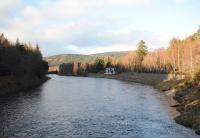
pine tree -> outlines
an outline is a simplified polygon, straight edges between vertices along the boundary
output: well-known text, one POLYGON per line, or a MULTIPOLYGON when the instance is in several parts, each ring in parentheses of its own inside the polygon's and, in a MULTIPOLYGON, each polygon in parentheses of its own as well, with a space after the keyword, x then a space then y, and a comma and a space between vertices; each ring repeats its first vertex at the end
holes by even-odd
POLYGON ((40 48, 38 42, 36 45, 36 49, 35 47, 36 51, 40 51, 40 48))
POLYGON ((193 34, 193 37, 196 39, 200 39, 200 26, 199 24, 199 28, 196 33, 193 34))
POLYGON ((106 64, 106 67, 111 67, 112 63, 112 60, 109 56, 106 64))
POLYGON ((98 58, 96 58, 95 63, 96 68, 96 72, 102 71, 104 68, 104 63, 105 65, 104 59, 98 58))
POLYGON ((142 40, 138 43, 137 52, 137 65, 138 71, 141 71, 142 65, 142 61, 143 63, 144 58, 148 53, 148 49, 146 45, 145 46, 146 43, 142 40))

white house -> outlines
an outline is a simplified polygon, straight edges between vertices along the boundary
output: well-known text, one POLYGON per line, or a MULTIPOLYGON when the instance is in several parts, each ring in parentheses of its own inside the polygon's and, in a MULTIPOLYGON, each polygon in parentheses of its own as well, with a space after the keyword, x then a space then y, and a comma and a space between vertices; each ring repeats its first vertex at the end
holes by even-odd
POLYGON ((109 67, 111 68, 107 68, 106 67, 105 72, 104 74, 109 75, 113 75, 117 74, 116 69, 116 68, 109 67))

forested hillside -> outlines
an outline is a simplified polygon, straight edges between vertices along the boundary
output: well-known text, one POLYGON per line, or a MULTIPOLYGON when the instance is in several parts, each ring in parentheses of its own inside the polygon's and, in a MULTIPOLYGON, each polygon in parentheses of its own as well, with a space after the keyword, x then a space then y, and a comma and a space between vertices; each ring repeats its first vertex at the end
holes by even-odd
POLYGON ((53 56, 43 58, 49 63, 49 66, 58 66, 63 63, 80 62, 86 62, 91 63, 89 62, 94 62, 97 57, 104 58, 111 57, 115 59, 121 58, 122 57, 129 53, 131 51, 123 51, 119 52, 111 52, 95 54, 87 55, 70 54, 65 54, 53 56))

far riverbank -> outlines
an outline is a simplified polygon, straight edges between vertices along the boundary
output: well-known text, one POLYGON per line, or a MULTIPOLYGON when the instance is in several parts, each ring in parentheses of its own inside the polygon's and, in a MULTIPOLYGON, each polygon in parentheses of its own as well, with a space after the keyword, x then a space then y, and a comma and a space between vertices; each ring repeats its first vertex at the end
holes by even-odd
POLYGON ((148 85, 155 86, 159 83, 167 79, 168 77, 168 75, 166 74, 161 74, 145 73, 140 73, 128 72, 124 73, 126 72, 114 75, 106 75, 102 73, 90 73, 89 72, 88 77, 91 77, 103 78, 114 79, 127 81, 139 83, 148 85))

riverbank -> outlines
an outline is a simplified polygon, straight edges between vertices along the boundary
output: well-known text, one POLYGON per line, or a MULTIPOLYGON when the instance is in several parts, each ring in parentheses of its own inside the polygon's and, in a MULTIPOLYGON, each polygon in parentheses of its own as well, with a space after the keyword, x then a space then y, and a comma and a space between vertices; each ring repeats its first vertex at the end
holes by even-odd
POLYGON ((200 134, 200 88, 198 85, 194 85, 192 82, 188 83, 187 81, 183 80, 176 81, 168 80, 170 81, 166 81, 159 83, 158 88, 162 91, 170 90, 174 92, 174 97, 173 97, 179 104, 176 108, 180 113, 180 115, 175 118, 175 120, 177 123, 185 126, 194 129, 197 134, 200 134))
POLYGON ((13 93, 15 92, 28 90, 39 86, 45 82, 49 79, 51 78, 45 76, 45 77, 40 78, 36 77, 30 77, 26 76, 22 77, 4 76, 1 76, 0 79, 0 96, 7 95, 5 94, 13 93))
POLYGON ((163 92, 167 95, 176 100, 178 102, 174 102, 174 100, 170 100, 172 101, 171 106, 176 108, 177 111, 181 114, 174 118, 177 123, 185 126, 194 129, 197 134, 200 134, 200 91, 199 93, 200 88, 197 86, 193 86, 190 84, 185 84, 184 80, 167 80, 168 76, 164 74, 160 74, 136 73, 129 72, 131 73, 123 73, 115 75, 107 75, 100 73, 96 73, 98 74, 92 73, 88 74, 88 77, 104 78, 121 80, 126 81, 134 82, 152 86, 157 89, 163 92))
POLYGON ((140 73, 129 72, 125 73, 121 73, 116 75, 107 75, 100 73, 89 73, 88 76, 89 77, 106 78, 110 79, 114 79, 128 81, 144 84, 148 85, 155 86, 159 83, 162 82, 162 81, 167 79, 167 75, 165 74, 161 74, 145 73, 140 73))

